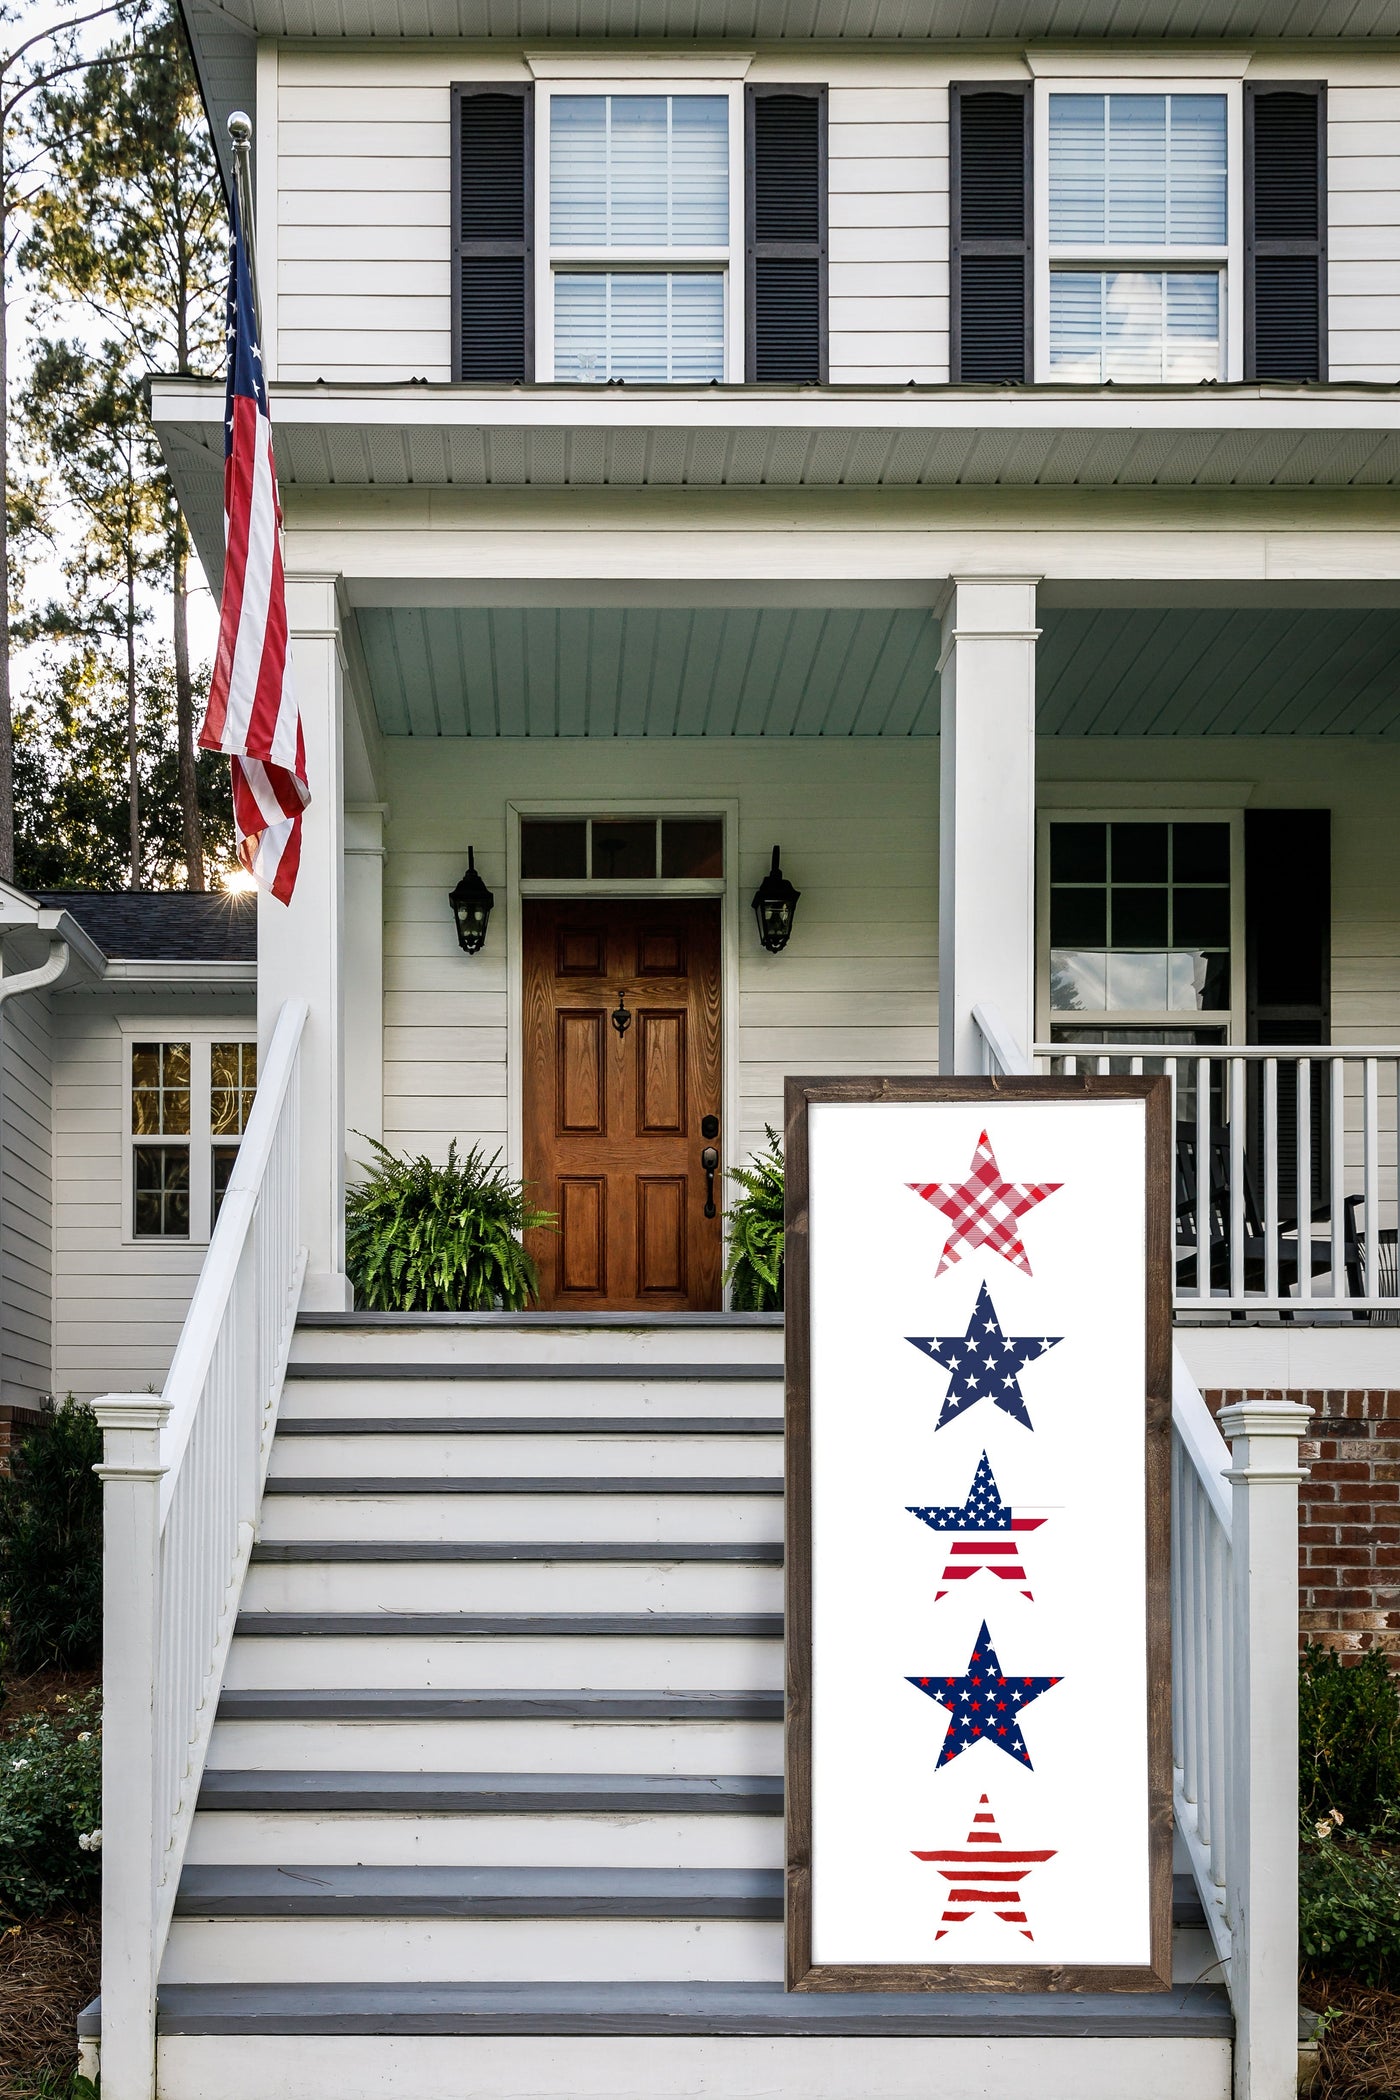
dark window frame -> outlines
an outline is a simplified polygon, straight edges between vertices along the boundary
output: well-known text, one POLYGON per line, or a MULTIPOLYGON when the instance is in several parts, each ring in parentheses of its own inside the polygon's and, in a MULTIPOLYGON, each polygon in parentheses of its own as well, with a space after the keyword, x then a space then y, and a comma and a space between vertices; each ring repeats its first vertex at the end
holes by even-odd
POLYGON ((1034 125, 1034 83, 994 79, 952 82, 949 87, 949 260, 950 289, 949 364, 951 384, 988 384, 992 382, 962 380, 962 264, 964 256, 1023 258, 1024 339, 1021 379, 1006 384, 1032 384, 1035 378, 1034 125), (1022 236, 1018 239, 962 236, 962 112, 964 100, 990 94, 1021 97, 1023 104, 1023 163, 1022 236))
POLYGON ((1318 281, 1318 383, 1328 380, 1328 141, 1327 86, 1324 80, 1244 81, 1243 86, 1243 160, 1244 376, 1247 383, 1278 376, 1259 372, 1256 344, 1256 263, 1260 256, 1316 256, 1318 281), (1259 237, 1256 232, 1255 185, 1255 115, 1259 99, 1282 92, 1313 96, 1317 112, 1317 234, 1293 241, 1273 236, 1259 237))
POLYGON ((746 384, 756 384, 757 348, 756 315, 756 265, 759 260, 787 258, 817 260, 819 366, 817 384, 827 385, 829 377, 829 139, 828 90, 825 83, 781 84, 783 83, 745 83, 744 98, 744 284, 744 372, 746 384), (816 241, 757 241, 756 228, 755 104, 759 100, 779 96, 812 99, 818 104, 818 235, 816 241))
POLYGON ((533 383, 536 366, 535 311, 535 139, 533 82, 483 81, 453 81, 450 86, 451 216, 451 307, 452 375, 454 383, 466 383, 463 373, 463 328, 461 306, 461 265, 465 256, 522 256, 524 279, 524 370, 519 383, 533 383), (464 99, 488 94, 518 97, 523 101, 523 241, 473 240, 464 235, 462 221, 461 115, 464 99))

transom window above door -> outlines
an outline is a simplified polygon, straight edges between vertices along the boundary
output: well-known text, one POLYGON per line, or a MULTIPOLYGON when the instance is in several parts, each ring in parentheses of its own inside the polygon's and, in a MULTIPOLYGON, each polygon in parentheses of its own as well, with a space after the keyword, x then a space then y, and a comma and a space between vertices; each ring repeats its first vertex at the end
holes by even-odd
POLYGON ((1224 92, 1131 92, 1051 92, 1048 96, 1048 191, 1045 226, 1048 279, 1048 340, 1044 376, 1074 383, 1191 383, 1229 376, 1227 312, 1235 258, 1230 177, 1231 100, 1224 92))
POLYGON ((1101 821, 1055 820, 1049 824, 1048 939, 1048 1004, 1053 1021, 1086 1016, 1133 1017, 1146 1028, 1179 1024, 1182 1016, 1227 1027, 1231 1019, 1233 926, 1232 827, 1228 822, 1134 820, 1101 821))
POLYGON ((725 379, 732 231, 730 186, 731 108, 727 94, 611 93, 574 94, 555 90, 548 97, 548 291, 553 307, 553 375, 556 380, 702 384, 725 379))
POLYGON ((521 818, 521 881, 602 881, 702 880, 722 878, 724 872, 723 819, 719 817, 630 815, 615 817, 529 816, 521 818))

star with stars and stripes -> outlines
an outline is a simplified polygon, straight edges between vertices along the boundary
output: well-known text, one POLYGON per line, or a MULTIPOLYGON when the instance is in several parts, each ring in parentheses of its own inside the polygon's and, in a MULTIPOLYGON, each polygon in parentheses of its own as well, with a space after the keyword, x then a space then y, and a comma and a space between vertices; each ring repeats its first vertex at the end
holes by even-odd
POLYGON ((1004 1845, 986 1795, 982 1794, 964 1847, 914 1852, 914 1858, 935 1864, 941 1876, 950 1884, 935 1940, 945 1937, 950 1927, 991 1912, 999 1919, 1018 1928, 1026 1939, 1033 1940, 1026 1913, 1021 1885, 1034 1867, 1056 1857, 1055 1849, 1011 1849, 1004 1845))
MULTIPOLYGON (((1002 1499, 984 1450, 964 1504, 956 1506, 909 1507, 909 1511, 936 1532, 961 1534, 954 1539, 942 1579, 945 1584, 967 1579, 983 1568, 1003 1580, 1027 1584, 1019 1546, 1010 1534, 1038 1529, 1045 1518, 1017 1516, 1002 1499)), ((934 1602, 947 1594, 946 1588, 938 1589, 934 1602)), ((1030 1600, 1033 1592, 1025 1586, 1022 1593, 1030 1600)))
POLYGON ((982 1398, 991 1398, 997 1406, 1030 1429, 1034 1428, 1022 1397, 1018 1374, 1026 1365, 1046 1355, 1062 1337, 1004 1335, 986 1284, 981 1284, 971 1320, 963 1336, 905 1338, 952 1374, 936 1428, 941 1428, 982 1398))
POLYGON ((987 1625, 984 1621, 963 1675, 911 1675, 906 1681, 949 1710, 950 1719, 935 1769, 940 1769, 966 1750, 984 1741, 1030 1769, 1034 1769, 1021 1732, 1020 1717, 1027 1706, 1062 1680, 1055 1677, 1005 1672, 991 1643, 987 1625))
POLYGON ((936 1276, 959 1261, 963 1247, 973 1251, 985 1247, 1030 1276, 1031 1266, 1017 1228, 1017 1220, 1064 1185, 1008 1183, 1002 1176, 986 1130, 980 1134, 966 1179, 958 1183, 907 1184, 911 1190, 941 1211, 953 1225, 945 1240, 936 1276))

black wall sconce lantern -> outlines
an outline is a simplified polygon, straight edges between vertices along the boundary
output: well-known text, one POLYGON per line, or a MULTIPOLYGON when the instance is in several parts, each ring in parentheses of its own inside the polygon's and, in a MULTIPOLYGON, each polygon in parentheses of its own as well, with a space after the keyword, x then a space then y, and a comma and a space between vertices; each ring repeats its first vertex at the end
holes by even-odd
POLYGON ((775 954, 785 948, 790 937, 800 892, 783 876, 780 865, 780 849, 776 844, 772 850, 771 866, 753 896, 752 903, 757 922, 760 941, 765 950, 775 954))
POLYGON ((474 848, 469 848, 468 867, 448 898, 453 913, 459 945, 466 954, 479 953, 484 945, 495 897, 474 867, 474 848))

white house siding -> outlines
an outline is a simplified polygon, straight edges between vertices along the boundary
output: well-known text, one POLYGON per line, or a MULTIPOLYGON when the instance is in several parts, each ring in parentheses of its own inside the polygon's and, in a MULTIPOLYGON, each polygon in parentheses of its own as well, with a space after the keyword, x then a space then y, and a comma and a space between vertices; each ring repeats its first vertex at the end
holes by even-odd
POLYGON ((505 1148, 508 1133, 507 802, 590 799, 601 814, 619 797, 669 807, 738 800, 737 951, 739 1129, 729 1157, 741 1159, 762 1141, 764 1123, 780 1123, 783 1074, 861 1069, 926 1073, 936 1065, 937 745, 927 740, 696 741, 492 742, 392 740, 386 754, 389 820, 384 878, 384 1123, 390 1147, 442 1153, 451 1137, 505 1148), (779 957, 759 949, 749 902, 776 842, 802 896, 791 944, 779 957), (470 959, 458 950, 445 901, 470 845, 498 901, 485 951, 470 959))
POLYGON ((61 993, 54 998, 54 1385, 83 1397, 109 1390, 160 1389, 205 1252, 203 1245, 131 1243, 124 1238, 123 1159, 127 1115, 121 1015, 135 1017, 155 1035, 176 1033, 181 1026, 228 1025, 235 1033, 256 1032, 252 994, 140 993, 135 991, 61 993))
MULTIPOLYGON (((436 46, 285 46, 271 52, 263 77, 276 79, 276 214, 260 238, 264 272, 276 287, 276 373, 286 380, 450 379, 450 83, 455 79, 528 78, 521 54, 443 42, 436 46)), ((749 73, 751 80, 821 80, 829 84, 830 378, 836 384, 938 382, 948 378, 948 94, 951 78, 1026 77, 1014 54, 966 49, 909 55, 759 53, 749 73)), ((1255 51, 1249 71, 1258 78, 1328 75, 1329 85, 1330 370, 1335 380, 1393 380, 1400 371, 1400 192, 1400 60, 1390 54, 1273 53, 1255 51)))
POLYGON ((32 1404, 52 1387, 52 1294, 53 1196, 51 1053, 52 1026, 49 998, 41 993, 10 998, 0 1009, 0 1401, 32 1404))

